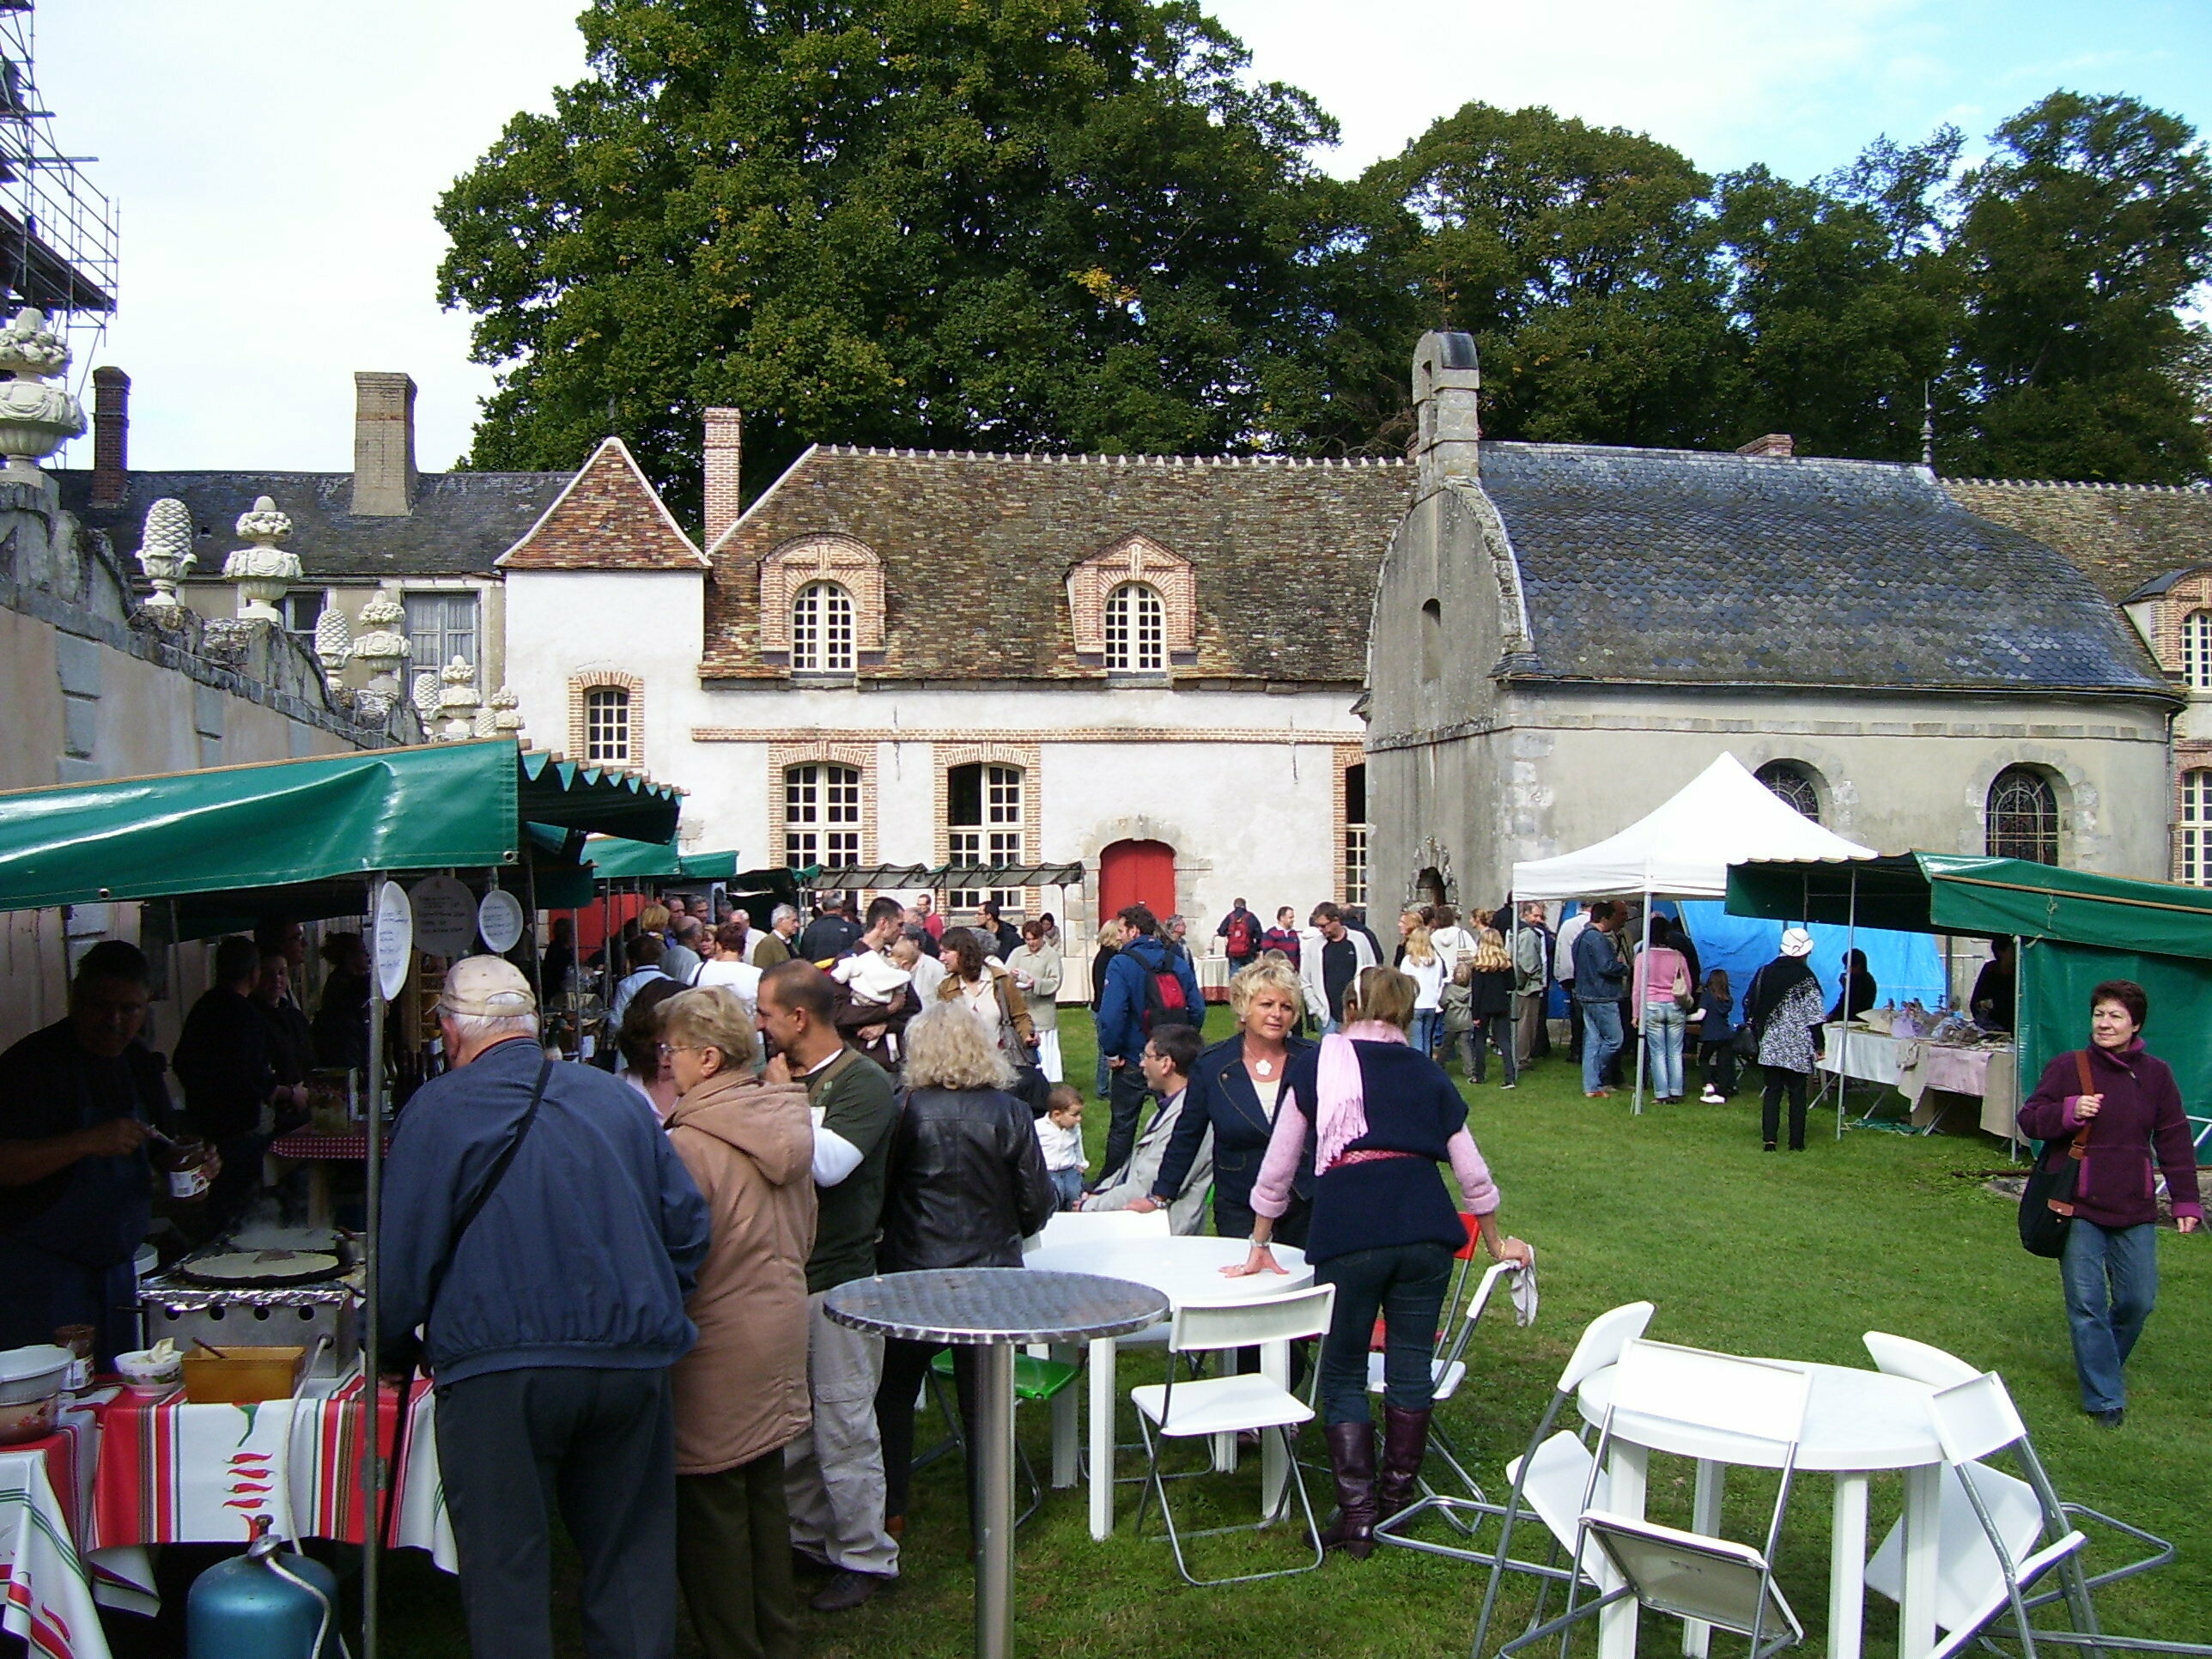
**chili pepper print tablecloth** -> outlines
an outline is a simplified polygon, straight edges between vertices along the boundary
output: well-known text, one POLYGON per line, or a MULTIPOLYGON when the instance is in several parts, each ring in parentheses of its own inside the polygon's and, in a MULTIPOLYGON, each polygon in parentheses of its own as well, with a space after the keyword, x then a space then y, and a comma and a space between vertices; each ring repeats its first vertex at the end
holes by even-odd
POLYGON ((98 1433, 93 1413, 71 1413, 56 1435, 0 1452, 0 1627, 27 1643, 31 1652, 53 1659, 106 1659, 108 1650, 95 1609, 87 1569, 76 1544, 73 1521, 89 1490, 89 1443, 98 1433))

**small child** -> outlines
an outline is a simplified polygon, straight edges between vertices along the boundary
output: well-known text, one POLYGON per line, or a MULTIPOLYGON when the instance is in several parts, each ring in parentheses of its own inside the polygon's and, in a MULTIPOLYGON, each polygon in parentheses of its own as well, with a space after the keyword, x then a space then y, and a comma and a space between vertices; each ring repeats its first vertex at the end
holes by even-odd
POLYGON ((1083 1101, 1079 1090, 1062 1083, 1048 1091, 1047 1114, 1036 1121, 1036 1128, 1049 1176, 1062 1210, 1073 1209, 1081 1196, 1085 1159, 1081 1128, 1083 1101))
POLYGON ((1725 1104, 1736 1091, 1736 1056, 1734 1046, 1735 1030, 1730 1022, 1735 1003, 1727 971, 1717 969, 1708 975, 1699 999, 1692 1033, 1698 1042, 1704 1083, 1701 1103, 1725 1104))
POLYGON ((887 1006, 912 980, 914 965, 921 952, 915 942, 902 938, 894 940, 886 952, 866 951, 839 961, 830 969, 833 978, 850 988, 854 1002, 887 1006))

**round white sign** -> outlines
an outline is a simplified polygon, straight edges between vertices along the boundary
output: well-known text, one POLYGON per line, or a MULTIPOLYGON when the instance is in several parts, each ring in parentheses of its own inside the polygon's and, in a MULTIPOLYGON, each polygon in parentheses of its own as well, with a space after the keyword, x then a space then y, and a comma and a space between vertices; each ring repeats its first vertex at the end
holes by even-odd
POLYGON ((492 953, 502 955, 514 949, 522 938, 526 923, 522 904, 513 894, 496 888, 487 892, 477 908, 477 929, 492 953))
POLYGON ((409 892, 414 913, 416 947, 424 952, 451 958, 467 956, 476 938, 477 902, 463 883, 449 876, 434 876, 418 882, 409 892))
POLYGON ((386 881, 378 890, 373 933, 375 970, 379 988, 386 1001, 398 997, 405 984, 413 948, 413 916, 408 893, 395 882, 386 881))

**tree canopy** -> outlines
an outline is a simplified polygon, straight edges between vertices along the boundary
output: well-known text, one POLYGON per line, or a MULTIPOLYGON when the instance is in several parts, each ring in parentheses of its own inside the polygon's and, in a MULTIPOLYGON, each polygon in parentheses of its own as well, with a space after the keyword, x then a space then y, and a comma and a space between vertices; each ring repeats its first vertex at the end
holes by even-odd
POLYGON ((613 430, 680 500, 697 488, 702 408, 743 410, 748 489, 761 487, 811 441, 1139 453, 1393 453, 1407 436, 1406 365, 1422 328, 1465 329, 1481 349, 1487 433, 1534 440, 1726 447, 1785 430, 1805 453, 1917 459, 1929 413, 1944 471, 2158 483, 2204 477, 2212 352, 2188 307, 2212 273, 2212 162, 2187 125, 2130 99, 2055 93, 2000 126, 1972 166, 1954 130, 1911 145, 1878 138, 1851 167, 1801 185, 1757 165, 1714 179, 1651 137, 1529 110, 1469 104, 1350 182, 1318 170, 1334 124, 1305 94, 1250 79, 1245 51, 1191 0, 595 0, 583 18, 592 71, 543 116, 523 113, 439 204, 450 238, 441 297, 475 313, 475 356, 501 370, 467 460, 478 468, 566 468, 613 430))

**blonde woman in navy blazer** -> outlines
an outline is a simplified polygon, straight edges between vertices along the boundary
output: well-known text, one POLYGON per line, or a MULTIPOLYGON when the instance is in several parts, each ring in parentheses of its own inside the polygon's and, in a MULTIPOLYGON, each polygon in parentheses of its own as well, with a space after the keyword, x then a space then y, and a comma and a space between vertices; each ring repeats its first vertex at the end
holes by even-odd
MULTIPOLYGON (((1172 1204, 1181 1195, 1209 1127, 1212 1130, 1213 1215, 1218 1236, 1247 1239, 1254 1228, 1250 1194, 1267 1148, 1285 1074, 1292 1058, 1314 1046, 1297 1034, 1304 1010, 1299 976, 1285 961, 1270 955, 1240 970, 1230 982, 1230 1000, 1239 1024, 1238 1034, 1203 1051, 1191 1073, 1188 1099, 1148 1199, 1128 1206, 1143 1212, 1172 1204)), ((1290 1208, 1274 1226, 1274 1236, 1292 1245, 1304 1244, 1310 1193, 1294 1189, 1290 1208)))

